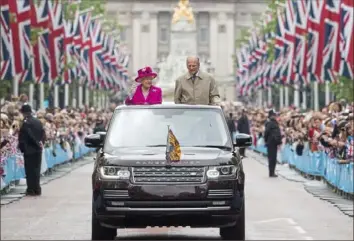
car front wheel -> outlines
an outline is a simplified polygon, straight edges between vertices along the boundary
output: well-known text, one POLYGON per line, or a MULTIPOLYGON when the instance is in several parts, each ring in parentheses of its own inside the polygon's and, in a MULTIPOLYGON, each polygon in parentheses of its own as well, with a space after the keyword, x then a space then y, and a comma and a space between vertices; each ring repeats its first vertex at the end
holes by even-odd
POLYGON ((243 205, 243 208, 240 215, 238 220, 236 224, 232 226, 228 227, 220 228, 220 235, 223 240, 245 240, 245 205, 243 205))
POLYGON ((113 229, 102 226, 98 220, 93 211, 92 213, 92 223, 91 240, 114 240, 117 235, 117 229, 113 229))

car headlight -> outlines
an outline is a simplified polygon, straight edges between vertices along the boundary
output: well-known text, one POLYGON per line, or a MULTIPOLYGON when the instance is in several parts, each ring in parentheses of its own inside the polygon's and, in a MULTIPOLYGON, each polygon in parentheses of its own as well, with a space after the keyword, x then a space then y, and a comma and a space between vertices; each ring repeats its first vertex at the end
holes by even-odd
POLYGON ((214 179, 220 177, 226 177, 235 176, 236 172, 236 167, 232 165, 229 165, 225 166, 215 166, 209 167, 209 169, 207 172, 207 177, 211 179, 214 179))
POLYGON ((101 176, 106 179, 129 179, 130 177, 130 171, 125 167, 108 166, 104 166, 100 168, 100 170, 101 176))

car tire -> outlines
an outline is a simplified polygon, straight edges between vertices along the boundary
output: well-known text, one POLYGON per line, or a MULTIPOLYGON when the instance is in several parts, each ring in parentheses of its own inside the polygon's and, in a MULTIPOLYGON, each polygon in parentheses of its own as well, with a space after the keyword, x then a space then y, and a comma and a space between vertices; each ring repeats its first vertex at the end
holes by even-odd
POLYGON ((96 216, 93 211, 92 213, 92 225, 91 236, 91 240, 114 240, 117 235, 117 229, 108 228, 101 225, 96 216))
POLYGON ((223 240, 245 240, 245 206, 244 204, 241 213, 237 222, 235 225, 228 227, 220 228, 220 235, 223 240))

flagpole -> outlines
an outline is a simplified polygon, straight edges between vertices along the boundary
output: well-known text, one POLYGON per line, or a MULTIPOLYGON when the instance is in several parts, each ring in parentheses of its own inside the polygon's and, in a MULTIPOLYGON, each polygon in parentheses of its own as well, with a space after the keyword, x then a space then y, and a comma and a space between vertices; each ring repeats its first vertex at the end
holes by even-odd
POLYGON ((300 107, 300 103, 299 88, 299 84, 297 83, 295 83, 294 88, 295 86, 294 91, 294 106, 298 108, 300 107))
POLYGON ((326 81, 325 84, 325 105, 329 105, 330 101, 330 86, 328 81, 326 81))
POLYGON ((285 93, 285 106, 286 108, 289 107, 289 87, 287 86, 284 87, 285 93))
POLYGON ((171 126, 167 125, 167 129, 168 129, 167 133, 167 137, 166 150, 166 163, 169 167, 170 163, 170 160, 168 156, 169 154, 169 148, 170 150, 169 143, 169 133, 170 127, 171 126))
POLYGON ((304 89, 302 93, 302 98, 303 100, 302 105, 302 109, 305 110, 307 109, 307 93, 305 84, 303 84, 303 89, 304 89))
POLYGON ((279 89, 279 102, 280 106, 279 106, 281 110, 284 106, 284 88, 282 84, 279 89))
POLYGON ((39 108, 40 110, 44 110, 44 97, 45 99, 44 94, 44 84, 42 81, 39 85, 40 89, 40 99, 39 108))
POLYGON ((317 80, 315 83, 314 81, 314 100, 313 98, 314 105, 314 109, 315 111, 319 111, 319 88, 317 80))
POLYGON ((271 106, 272 104, 272 86, 269 86, 268 89, 268 106, 271 106))

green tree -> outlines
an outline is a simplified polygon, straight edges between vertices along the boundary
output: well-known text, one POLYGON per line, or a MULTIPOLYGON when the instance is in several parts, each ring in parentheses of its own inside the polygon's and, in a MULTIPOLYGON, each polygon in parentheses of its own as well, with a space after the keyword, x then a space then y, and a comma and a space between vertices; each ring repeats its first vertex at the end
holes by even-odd
POLYGON ((349 78, 343 77, 344 76, 340 77, 339 78, 339 82, 337 83, 331 83, 331 87, 330 85, 331 90, 336 96, 337 99, 345 99, 348 101, 353 102, 354 100, 354 80, 349 78))
POLYGON ((0 80, 0 99, 5 98, 10 94, 12 93, 12 80, 0 80))

